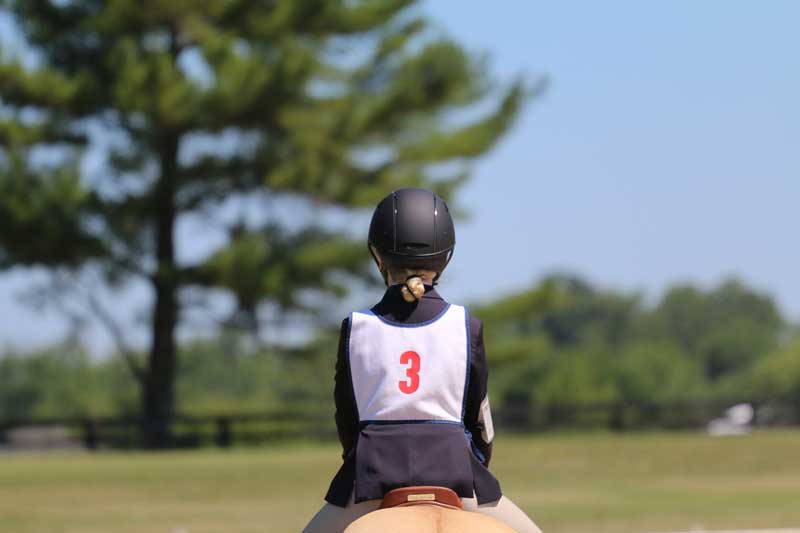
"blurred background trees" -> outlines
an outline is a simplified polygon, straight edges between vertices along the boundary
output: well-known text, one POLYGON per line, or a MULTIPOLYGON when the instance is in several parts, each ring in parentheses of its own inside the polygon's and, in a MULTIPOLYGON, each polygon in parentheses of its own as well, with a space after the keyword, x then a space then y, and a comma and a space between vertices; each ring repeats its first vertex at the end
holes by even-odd
MULTIPOLYGON (((800 338, 783 324, 769 297, 733 279, 707 289, 682 284, 666 292, 659 301, 646 306, 636 294, 598 289, 576 276, 555 275, 544 279, 526 291, 472 307, 470 312, 484 319, 487 350, 491 366, 490 393, 495 407, 607 404, 663 404, 717 400, 779 400, 792 403, 800 401, 800 338), (741 325, 742 344, 719 334, 727 320, 741 325), (712 356, 730 362, 722 374, 709 371, 708 362, 712 356), (718 309, 718 316, 696 312, 698 307, 707 313, 732 297, 739 304, 718 309), (691 295, 691 304, 683 308, 674 303, 691 295), (691 325, 691 336, 676 324, 691 325)), ((322 330, 317 338, 301 347, 274 349, 252 345, 243 334, 229 331, 212 338, 185 343, 180 348, 181 371, 177 379, 177 406, 180 413, 204 415, 298 408, 332 425, 332 367, 335 356, 336 331, 322 330)), ((68 343, 38 353, 6 354, 0 361, 0 412, 29 417, 131 415, 137 413, 136 390, 120 359, 90 360, 78 347, 68 343)))
POLYGON ((593 288, 590 283, 575 276, 555 275, 545 279, 529 290, 474 309, 475 314, 484 318, 486 339, 493 372, 494 395, 498 400, 509 399, 537 404, 607 402, 672 402, 717 398, 766 398, 789 393, 797 379, 786 374, 792 345, 785 340, 793 337, 771 298, 733 279, 707 290, 691 285, 677 285, 670 289, 654 305, 644 305, 639 295, 593 288))
MULTIPOLYGON (((488 76, 485 61, 430 28, 411 0, 193 1, 0 0, 0 9, 13 16, 24 42, 0 55, 0 269, 44 270, 52 275, 39 303, 65 306, 74 320, 102 324, 116 343, 118 357, 91 358, 75 339, 30 354, 6 349, 0 356, 0 420, 73 416, 143 416, 147 446, 168 446, 173 413, 214 414, 297 406, 330 414, 336 332, 324 327, 341 317, 335 304, 355 286, 374 279, 362 238, 349 225, 393 187, 425 185, 450 199, 470 175, 470 163, 491 149, 518 117, 525 98, 536 91, 520 81, 498 85, 488 76), (131 320, 118 314, 119 297, 132 288, 148 295, 139 313, 149 333, 147 349, 130 342, 131 320), (183 338, 176 334, 196 313, 208 315, 183 338)), ((655 302, 645 302, 640 294, 597 287, 578 274, 552 274, 519 292, 475 303, 471 311, 484 320, 494 406, 674 402, 690 399, 800 398, 800 337, 780 314, 772 298, 733 278, 708 289, 688 284, 672 286, 655 302)))
MULTIPOLYGON (((335 213, 373 204, 394 187, 426 186, 447 197, 468 177, 468 161, 488 151, 515 120, 526 92, 522 82, 493 88, 481 61, 469 55, 456 43, 430 33, 409 0, 322 1, 152 0, 93 1, 5 0, 0 6, 12 13, 24 37, 26 53, 0 55, 0 268, 42 267, 54 273, 58 292, 79 292, 92 319, 107 326, 139 387, 147 446, 169 445, 177 378, 179 394, 227 397, 257 394, 256 376, 273 375, 274 368, 247 360, 219 369, 219 358, 234 357, 223 349, 191 345, 179 366, 176 332, 189 303, 218 290, 233 296, 237 304, 224 324, 256 330, 269 320, 313 318, 363 273, 367 260, 362 241, 314 216, 294 216, 275 207, 287 203, 313 212, 330 209, 335 213), (144 358, 128 346, 124 329, 97 291, 120 291, 139 282, 150 290, 150 346, 144 358), (203 224, 221 228, 226 237, 191 261, 179 253, 193 245, 177 241, 179 225, 193 222, 196 228, 189 240, 201 240, 203 224), (239 372, 236 384, 218 385, 218 375, 239 372), (463 113, 480 103, 483 115, 463 113)), ((4 401, 13 403, 15 412, 48 413, 58 404, 68 411, 87 408, 78 395, 61 405, 61 388, 45 390, 24 380, 112 372, 117 362, 90 363, 85 357, 47 353, 20 359, 10 355, 3 359, 4 401)), ((105 410, 123 399, 108 397, 97 403, 105 410)))

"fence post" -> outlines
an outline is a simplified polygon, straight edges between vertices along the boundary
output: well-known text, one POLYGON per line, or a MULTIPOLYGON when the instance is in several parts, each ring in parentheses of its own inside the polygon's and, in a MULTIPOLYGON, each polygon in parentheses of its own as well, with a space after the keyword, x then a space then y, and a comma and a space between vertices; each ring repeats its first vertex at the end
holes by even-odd
POLYGON ((616 402, 611 407, 611 415, 609 419, 609 426, 612 431, 619 432, 626 430, 625 415, 625 407, 623 402, 616 402))
POLYGON ((90 419, 86 419, 83 423, 83 439, 85 448, 89 450, 96 450, 98 447, 98 442, 99 440, 96 423, 90 419))
POLYGON ((530 429, 531 425, 532 408, 530 396, 526 393, 522 393, 518 391, 510 391, 503 397, 502 408, 499 413, 503 424, 510 429, 517 430, 523 430, 530 429))
POLYGON ((216 421, 217 430, 216 439, 217 446, 221 448, 230 448, 232 444, 231 422, 230 418, 224 417, 219 417, 216 421))

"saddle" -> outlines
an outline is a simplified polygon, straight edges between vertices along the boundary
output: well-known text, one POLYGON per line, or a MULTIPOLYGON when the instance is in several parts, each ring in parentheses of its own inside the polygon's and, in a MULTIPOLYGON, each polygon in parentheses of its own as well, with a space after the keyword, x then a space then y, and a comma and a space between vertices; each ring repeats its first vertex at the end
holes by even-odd
POLYGON ((415 486, 396 489, 386 494, 377 510, 366 514, 348 526, 344 533, 508 533, 513 533, 512 529, 490 517, 473 512, 467 512, 463 510, 460 499, 454 491, 448 488, 435 486, 415 486))
POLYGON ((467 512, 463 510, 460 499, 456 493, 449 488, 434 486, 416 486, 396 489, 386 493, 378 510, 366 514, 348 526, 344 533, 513 533, 512 529, 490 517, 473 512, 467 512))
POLYGON ((386 509, 396 507, 404 507, 418 505, 432 505, 452 509, 462 509, 461 501, 458 495, 451 489, 445 487, 435 486, 414 486, 395 489, 387 493, 382 500, 379 509, 386 509))

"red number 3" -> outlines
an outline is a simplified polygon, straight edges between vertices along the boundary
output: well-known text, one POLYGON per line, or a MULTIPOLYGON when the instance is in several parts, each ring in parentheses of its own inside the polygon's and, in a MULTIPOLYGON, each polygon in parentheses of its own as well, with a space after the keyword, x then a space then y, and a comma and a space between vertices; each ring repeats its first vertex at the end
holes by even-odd
POLYGON ((405 394, 411 394, 418 390, 419 386, 420 357, 418 353, 414 351, 405 351, 400 357, 400 363, 405 365, 410 363, 410 367, 406 368, 406 374, 407 380, 399 382, 399 390, 405 394))

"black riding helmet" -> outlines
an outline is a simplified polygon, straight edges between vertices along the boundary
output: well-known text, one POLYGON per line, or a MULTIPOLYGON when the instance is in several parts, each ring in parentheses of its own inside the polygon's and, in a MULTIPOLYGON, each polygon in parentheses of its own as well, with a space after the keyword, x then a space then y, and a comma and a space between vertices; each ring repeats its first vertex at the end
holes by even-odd
MULTIPOLYGON (((455 234, 453 220, 444 200, 431 191, 417 188, 404 188, 392 192, 379 203, 374 212, 369 229, 368 246, 373 257, 379 265, 375 252, 379 254, 386 268, 424 269, 437 272, 435 282, 452 257, 455 244, 455 234)), ((385 267, 381 272, 386 283, 388 274, 385 267)))

